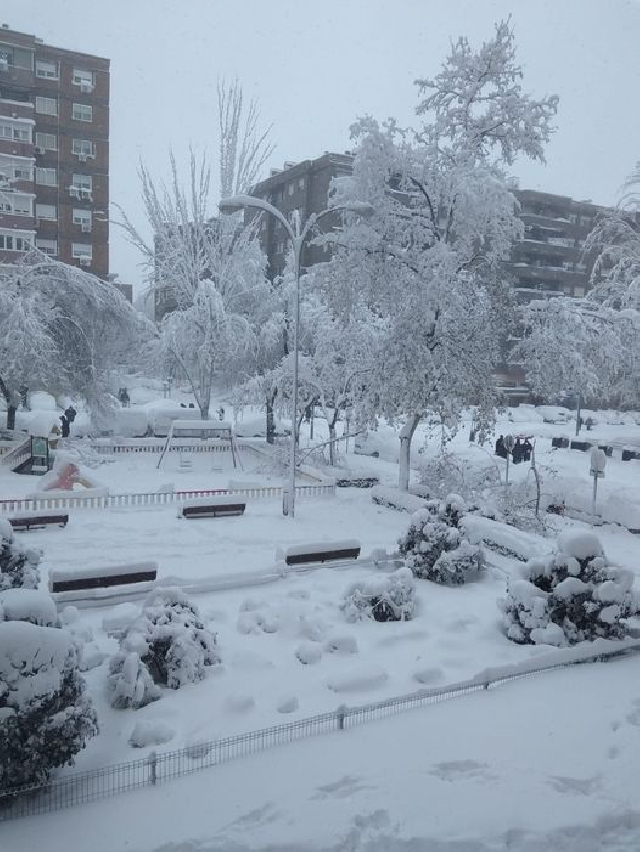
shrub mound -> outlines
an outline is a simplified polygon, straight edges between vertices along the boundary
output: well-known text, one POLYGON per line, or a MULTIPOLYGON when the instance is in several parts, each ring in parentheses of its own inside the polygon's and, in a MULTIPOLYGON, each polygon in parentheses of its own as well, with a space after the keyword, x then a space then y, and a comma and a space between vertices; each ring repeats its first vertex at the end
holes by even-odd
POLYGON ((593 533, 565 533, 559 537, 556 553, 546 557, 532 559, 523 567, 521 577, 509 584, 506 598, 500 602, 504 624, 508 638, 520 644, 545 644, 564 646, 598 638, 623 639, 627 632, 624 619, 637 612, 638 608, 632 589, 634 579, 632 572, 609 566, 599 540, 593 533))
POLYGON ((484 559, 482 548, 477 544, 471 543, 460 524, 465 512, 465 504, 458 495, 451 494, 440 504, 433 503, 413 514, 408 530, 399 540, 400 553, 405 557, 407 566, 415 577, 447 585, 460 585, 478 576, 484 567, 484 559))
POLYGON ((416 608, 415 583, 411 570, 402 568, 397 571, 382 577, 365 578, 351 585, 345 593, 341 607, 349 623, 370 618, 379 622, 398 621, 408 621, 414 616, 416 608))

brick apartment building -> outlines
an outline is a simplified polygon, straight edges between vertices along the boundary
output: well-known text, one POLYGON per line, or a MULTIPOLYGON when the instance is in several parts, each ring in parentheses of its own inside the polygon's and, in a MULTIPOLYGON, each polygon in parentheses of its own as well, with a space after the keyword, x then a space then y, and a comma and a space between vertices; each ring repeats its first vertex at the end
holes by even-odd
POLYGON ((0 262, 13 262, 33 245, 52 257, 80 267, 106 280, 109 275, 109 227, 108 223, 109 185, 109 60, 48 45, 34 36, 14 31, 4 24, 0 29, 0 262))

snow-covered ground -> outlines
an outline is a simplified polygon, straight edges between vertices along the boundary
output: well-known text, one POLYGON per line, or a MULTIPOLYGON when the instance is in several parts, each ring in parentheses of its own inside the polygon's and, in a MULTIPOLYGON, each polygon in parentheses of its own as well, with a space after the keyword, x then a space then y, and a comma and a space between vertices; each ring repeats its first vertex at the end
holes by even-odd
MULTIPOLYGON (((640 849, 640 796, 634 783, 640 698, 636 659, 550 674, 350 731, 304 742, 212 770, 152 791, 126 794, 116 800, 2 826, 7 849, 81 850, 88 835, 95 851, 119 849, 197 852, 226 849, 445 850, 640 849)), ((515 645, 503 635, 497 603, 521 562, 493 552, 484 578, 456 589, 419 581, 417 617, 406 623, 347 622, 339 604, 349 584, 382 569, 356 562, 273 579, 268 583, 195 596, 207 626, 217 633, 221 659, 203 682, 163 693, 161 700, 137 711, 110 709, 106 693, 107 660, 85 673, 102 729, 77 758, 75 769, 89 769, 146 755, 151 748, 133 748, 127 741, 140 719, 163 724, 172 737, 162 748, 172 749, 330 710, 464 679, 489 666, 520 661, 550 649, 515 645)), ((280 551, 291 545, 358 538, 365 556, 378 548, 393 552, 410 516, 373 503, 370 490, 347 488, 330 497, 298 500, 295 520, 283 517, 279 499, 249 501, 244 517, 183 520, 172 507, 72 511, 68 527, 23 533, 24 540, 44 550, 43 576, 53 569, 70 571, 151 559, 158 562, 160 578, 206 581, 237 576, 238 584, 274 573, 280 551)), ((113 492, 155 491, 171 484, 178 490, 226 487, 229 483, 280 484, 280 475, 249 450, 241 451, 244 470, 234 470, 229 456, 194 454, 192 470, 181 471, 176 453, 157 471, 158 456, 142 454, 90 459, 92 478, 113 492)), ((525 407, 507 412, 495 433, 533 435, 545 493, 578 508, 590 509, 589 453, 551 449, 551 436, 573 434, 573 423, 545 424, 539 410, 525 407)), ((640 512, 640 461, 622 462, 616 451, 599 486, 599 504, 623 524, 640 512)), ((86 642, 85 656, 95 662, 118 649, 108 629, 139 612, 139 603, 80 611, 69 628, 86 642)), ((380 456, 342 455, 341 469, 378 477, 385 486, 397 481, 398 433, 385 426, 366 441, 380 456)), ((609 523, 597 530, 610 561, 640 574, 640 537, 609 523)), ((595 413, 595 428, 582 437, 623 446, 640 444, 640 430, 633 416, 595 413)), ((497 468, 504 480, 504 461, 469 441, 466 427, 449 446, 471 476, 482 468, 497 468)), ((39 479, 0 471, 0 497, 18 497, 36 491, 39 479)), ((437 440, 421 428, 414 439, 414 467, 436 454, 437 440)), ((532 530, 519 536, 525 552, 549 552, 555 541, 532 530)), ((514 490, 533 477, 526 463, 509 468, 514 490)), ((152 391, 131 389, 133 403, 153 406, 152 391)), ((550 517, 556 532, 583 522, 550 517)))

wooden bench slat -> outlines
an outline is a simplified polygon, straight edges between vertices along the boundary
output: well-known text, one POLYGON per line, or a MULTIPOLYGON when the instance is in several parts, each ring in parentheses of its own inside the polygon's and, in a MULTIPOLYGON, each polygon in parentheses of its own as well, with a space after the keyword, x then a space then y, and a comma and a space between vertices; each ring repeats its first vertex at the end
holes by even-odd
POLYGON ((156 579, 157 571, 153 568, 146 571, 133 572, 126 574, 117 574, 87 577, 79 577, 78 579, 60 580, 53 579, 51 586, 51 593, 70 591, 86 590, 100 588, 107 588, 118 585, 129 585, 137 583, 153 581, 156 579))
POLYGON ((56 525, 65 527, 70 519, 68 513, 59 513, 61 514, 32 515, 13 517, 8 519, 13 529, 19 530, 56 525))
POLYGON ((330 561, 344 559, 357 559, 361 551, 361 547, 348 548, 320 551, 312 553, 300 553, 286 554, 285 561, 287 565, 292 565, 330 561))
POLYGON ((181 512, 182 517, 189 518, 200 518, 230 516, 239 516, 244 514, 246 506, 245 502, 238 502, 223 504, 219 503, 207 504, 190 505, 182 507, 181 512))

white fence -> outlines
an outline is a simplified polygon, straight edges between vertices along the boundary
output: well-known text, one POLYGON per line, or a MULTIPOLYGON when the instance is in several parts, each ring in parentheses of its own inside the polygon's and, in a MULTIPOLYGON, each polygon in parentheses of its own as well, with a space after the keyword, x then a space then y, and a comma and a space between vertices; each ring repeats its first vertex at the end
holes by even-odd
MULTIPOLYGON (((56 497, 54 493, 31 499, 0 499, 0 514, 12 512, 28 512, 63 509, 97 509, 163 506, 178 503, 188 499, 227 495, 241 495, 248 499, 259 499, 282 498, 282 486, 269 486, 231 489, 221 489, 117 494, 102 496, 83 496, 80 491, 77 496, 56 497)), ((331 484, 305 485, 296 487, 296 496, 300 498, 335 496, 335 485, 331 484)))
MULTIPOLYGON (((147 443, 143 444, 126 443, 112 444, 92 444, 93 451, 100 455, 107 455, 129 453, 162 454, 166 443, 163 439, 162 443, 152 444, 147 443)), ((171 453, 223 453, 230 452, 232 447, 228 444, 188 443, 180 442, 179 444, 172 442, 167 451, 171 453)))
POLYGON ((0 821, 54 811, 98 800, 146 786, 155 786, 168 780, 301 739, 337 731, 343 731, 355 726, 417 708, 473 693, 482 692, 514 680, 577 664, 593 663, 640 652, 640 641, 611 642, 597 640, 584 648, 565 649, 546 656, 546 660, 534 658, 521 665, 485 671, 471 679, 440 688, 427 688, 408 694, 354 707, 341 706, 334 711, 218 740, 197 743, 182 749, 161 753, 153 752, 146 758, 72 774, 47 782, 0 792, 0 821))

